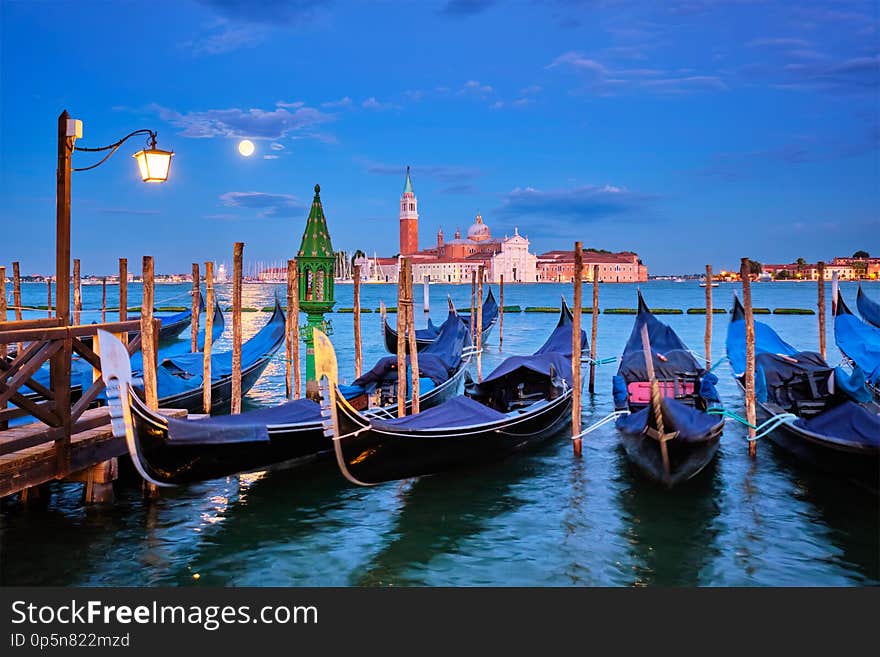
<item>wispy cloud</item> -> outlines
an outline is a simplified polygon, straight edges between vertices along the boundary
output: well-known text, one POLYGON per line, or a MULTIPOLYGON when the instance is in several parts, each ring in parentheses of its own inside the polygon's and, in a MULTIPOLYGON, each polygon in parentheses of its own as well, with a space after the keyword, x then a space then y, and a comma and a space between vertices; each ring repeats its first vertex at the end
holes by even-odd
POLYGON ((650 68, 625 68, 615 69, 577 51, 569 51, 557 57, 544 68, 569 70, 578 74, 583 85, 582 89, 593 93, 606 94, 627 91, 641 91, 666 94, 680 94, 713 91, 725 91, 729 87, 719 75, 710 75, 696 74, 690 69, 667 71, 650 68))
POLYGON ((390 102, 381 102, 374 97, 370 97, 362 102, 361 106, 365 109, 376 111, 386 111, 399 108, 398 106, 390 102))
POLYGON ((483 12, 496 4, 496 0, 448 0, 440 10, 439 13, 447 16, 460 18, 475 15, 483 12))
POLYGON ((468 80, 457 93, 460 95, 471 95, 484 98, 494 93, 492 85, 484 84, 476 80, 468 80))
POLYGON ((255 216, 259 218, 274 218, 299 216, 306 207, 296 196, 285 194, 275 194, 260 192, 244 192, 233 191, 222 194, 219 198, 224 206, 229 207, 249 209, 257 211, 255 216))
MULTIPOLYGON (((410 170, 415 183, 419 177, 423 177, 435 180, 448 185, 458 185, 470 183, 483 174, 479 168, 449 165, 413 165, 410 170)), ((407 165, 390 165, 371 162, 365 162, 367 173, 379 175, 390 175, 404 177, 407 165)))
POLYGON ((352 106, 352 99, 348 95, 338 100, 333 101, 329 101, 321 103, 321 107, 328 108, 346 108, 352 106))
POLYGON ((798 38, 782 37, 775 37, 771 38, 760 38, 749 41, 745 45, 752 48, 790 48, 794 47, 801 48, 805 48, 809 46, 810 42, 806 40, 798 38))
POLYGON ((299 103, 280 103, 273 109, 261 109, 257 108, 245 109, 235 108, 182 112, 155 104, 148 107, 163 120, 180 129, 180 136, 192 138, 226 137, 276 140, 295 135, 321 138, 320 134, 315 132, 318 127, 332 120, 334 116, 299 103))
POLYGON ((330 0, 197 0, 201 4, 210 9, 218 18, 206 27, 203 33, 180 45, 192 50, 195 55, 218 55, 230 52, 246 47, 255 47, 267 39, 274 29, 299 27, 311 23, 330 4, 330 0))
POLYGON ((707 166, 697 169, 696 173, 701 176, 727 181, 735 181, 764 174, 766 166, 795 165, 817 160, 822 157, 817 151, 810 138, 771 148, 742 152, 717 153, 707 166))
POLYGON ((493 211, 499 218, 521 222, 519 227, 527 229, 532 236, 549 237, 568 237, 584 230, 583 225, 625 215, 636 217, 645 213, 654 196, 632 192, 619 185, 585 185, 567 189, 541 190, 532 187, 516 188, 504 196, 501 204, 493 211))

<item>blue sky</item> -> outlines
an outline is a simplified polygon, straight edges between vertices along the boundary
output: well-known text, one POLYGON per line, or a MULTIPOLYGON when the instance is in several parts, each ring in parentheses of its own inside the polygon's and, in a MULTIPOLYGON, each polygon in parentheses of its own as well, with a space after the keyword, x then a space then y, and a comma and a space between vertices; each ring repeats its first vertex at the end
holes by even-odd
MULTIPOLYGON (((26 274, 53 271, 55 122, 62 108, 84 121, 83 147, 104 145, 139 127, 159 131, 159 146, 176 150, 168 184, 140 184, 131 155, 142 143, 130 141, 105 166, 73 176, 73 251, 86 272, 111 273, 119 256, 155 255, 157 271, 188 271, 191 261, 231 260, 232 241, 243 240, 247 261, 291 258, 298 246, 315 182, 319 183, 335 249, 398 252, 398 200, 408 163, 420 203, 420 243, 432 245, 439 225, 449 235, 480 212, 495 234, 512 233, 515 226, 532 240, 534 252, 569 247, 577 239, 594 248, 637 250, 654 274, 736 266, 743 255, 767 262, 826 259, 862 248, 880 254, 880 37, 877 2, 789 2, 682 0, 663 2, 532 0, 434 0, 373 3, 313 0, 161 0, 149 3, 0 0, 0 262, 20 261, 26 274), (254 140, 258 151, 248 160, 237 154, 237 142, 244 137, 254 140)), ((75 167, 93 163, 88 153, 76 153, 75 167)))

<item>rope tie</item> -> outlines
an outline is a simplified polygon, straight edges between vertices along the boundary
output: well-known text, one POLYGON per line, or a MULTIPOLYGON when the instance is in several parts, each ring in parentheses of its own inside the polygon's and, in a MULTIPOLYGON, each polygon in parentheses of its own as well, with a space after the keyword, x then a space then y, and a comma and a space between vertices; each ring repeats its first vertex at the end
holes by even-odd
POLYGON ((609 414, 597 422, 591 425, 580 433, 576 435, 572 436, 572 440, 580 438, 592 432, 619 417, 630 414, 630 410, 618 410, 620 411, 615 411, 609 414))

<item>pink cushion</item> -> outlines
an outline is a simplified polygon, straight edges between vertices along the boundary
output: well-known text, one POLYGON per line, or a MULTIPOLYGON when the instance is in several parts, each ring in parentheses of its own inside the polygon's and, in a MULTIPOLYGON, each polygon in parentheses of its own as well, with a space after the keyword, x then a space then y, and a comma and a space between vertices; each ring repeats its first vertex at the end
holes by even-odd
MULTIPOLYGON (((631 382, 628 386, 629 402, 633 404, 646 404, 650 403, 651 397, 651 389, 650 382, 631 382)), ((675 398, 676 388, 675 383, 671 381, 660 381, 659 386, 661 395, 670 398, 675 398)), ((678 396, 693 395, 695 388, 694 383, 679 383, 678 388, 678 396)))

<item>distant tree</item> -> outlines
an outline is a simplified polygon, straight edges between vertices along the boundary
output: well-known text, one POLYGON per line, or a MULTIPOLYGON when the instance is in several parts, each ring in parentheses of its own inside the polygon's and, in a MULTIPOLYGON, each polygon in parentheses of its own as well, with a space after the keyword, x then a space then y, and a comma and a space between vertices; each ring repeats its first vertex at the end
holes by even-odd
POLYGON ((759 261, 749 260, 749 268, 750 274, 757 276, 762 273, 762 265, 759 261))
POLYGON ((798 266, 803 267, 806 263, 805 259, 803 257, 799 257, 798 259, 797 257, 796 263, 798 266))
POLYGON ((789 275, 787 271, 785 270, 781 270, 776 273, 775 278, 777 280, 785 280, 789 279, 789 275))
POLYGON ((869 253, 863 250, 859 250, 854 253, 852 257, 855 259, 866 259, 870 257, 869 253))

